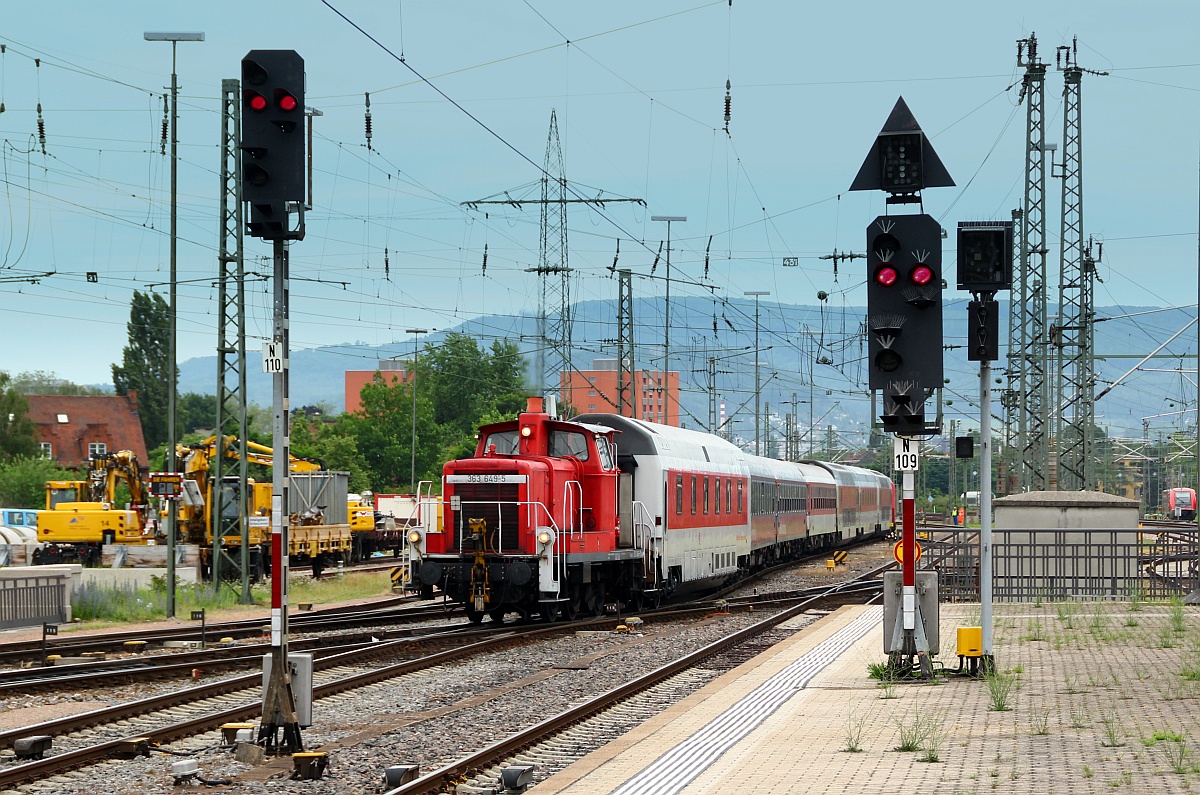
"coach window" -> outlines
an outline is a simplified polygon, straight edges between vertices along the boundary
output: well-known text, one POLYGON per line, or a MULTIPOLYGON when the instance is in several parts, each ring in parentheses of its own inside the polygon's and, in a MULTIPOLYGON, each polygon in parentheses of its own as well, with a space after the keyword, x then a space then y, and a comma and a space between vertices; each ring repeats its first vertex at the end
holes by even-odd
POLYGON ((737 483, 737 511, 739 515, 743 512, 743 480, 739 479, 737 483))
POLYGON ((675 492, 676 490, 675 501, 676 515, 682 515, 683 510, 684 496, 683 475, 677 473, 676 477, 675 492))
POLYGON ((691 475, 691 497, 690 501, 691 505, 691 514, 694 515, 697 513, 697 475, 691 475))
POLYGON ((715 478, 714 510, 714 514, 721 514, 721 477, 715 478))
POLYGON ((732 513, 733 509, 732 488, 733 482, 732 478, 726 479, 726 500, 727 512, 732 513))
POLYGON ((709 478, 706 476, 703 481, 703 512, 706 516, 709 512, 709 501, 710 493, 709 478))

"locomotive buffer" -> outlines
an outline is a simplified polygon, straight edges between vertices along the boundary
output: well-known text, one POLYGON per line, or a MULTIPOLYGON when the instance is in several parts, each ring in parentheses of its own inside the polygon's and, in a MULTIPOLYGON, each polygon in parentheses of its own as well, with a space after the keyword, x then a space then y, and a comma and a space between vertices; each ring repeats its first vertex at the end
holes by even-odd
POLYGON ((926 402, 943 383, 941 225, 927 213, 890 214, 893 206, 915 204, 924 209, 920 192, 927 187, 954 186, 953 181, 904 101, 900 97, 872 145, 849 190, 884 190, 889 214, 878 217, 867 227, 867 326, 869 349, 869 383, 874 407, 876 391, 882 397, 877 426, 895 434, 895 470, 902 473, 902 540, 896 551, 902 569, 898 586, 894 574, 884 575, 884 649, 892 675, 932 678, 931 654, 937 654, 937 572, 916 572, 915 501, 914 475, 918 465, 919 437, 940 434, 940 417, 926 420, 926 402))

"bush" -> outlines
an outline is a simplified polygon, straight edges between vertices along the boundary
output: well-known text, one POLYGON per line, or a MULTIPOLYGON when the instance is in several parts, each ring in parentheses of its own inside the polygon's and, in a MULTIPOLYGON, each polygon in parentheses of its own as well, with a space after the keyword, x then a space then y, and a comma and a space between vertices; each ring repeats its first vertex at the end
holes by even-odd
POLYGON ((0 465, 0 506, 12 508, 41 509, 45 507, 45 482, 51 480, 72 480, 77 478, 74 474, 58 465, 55 461, 41 458, 18 458, 0 465))

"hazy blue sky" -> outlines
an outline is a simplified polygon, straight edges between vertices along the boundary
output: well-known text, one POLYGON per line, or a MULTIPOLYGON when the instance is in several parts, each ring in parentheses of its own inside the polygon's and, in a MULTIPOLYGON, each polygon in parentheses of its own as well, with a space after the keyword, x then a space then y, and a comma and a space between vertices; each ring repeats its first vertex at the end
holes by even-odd
MULTIPOLYGON (((306 57, 309 105, 324 112, 316 124, 314 205, 306 239, 292 249, 294 346, 401 340, 407 327, 446 328, 483 312, 509 316, 535 308, 538 219, 537 208, 470 211, 458 203, 535 183, 542 160, 550 111, 556 108, 568 176, 588 196, 599 188, 649 205, 570 210, 570 257, 577 300, 615 297, 608 269, 620 238, 620 266, 646 273, 666 229, 651 214, 687 215, 672 231, 675 274, 700 280, 711 235, 710 278, 720 298, 764 289, 763 323, 771 326, 771 302, 814 303, 819 289, 837 306, 865 303, 861 260, 841 265, 836 281, 826 253, 863 249, 864 227, 883 210, 882 194, 845 192, 897 96, 903 95, 959 186, 927 191, 925 207, 952 233, 958 220, 1009 218, 1021 195, 1025 108, 1017 106, 1016 40, 1036 31, 1049 71, 1047 93, 1048 140, 1061 138, 1061 76, 1054 70, 1055 48, 1079 36, 1079 64, 1111 74, 1083 78, 1085 231, 1104 242, 1098 305, 1176 305, 1196 302, 1197 152, 1200 147, 1200 4, 1190 0, 1152 2, 909 3, 882 2, 684 1, 590 3, 329 0, 331 4, 390 49, 395 58, 321 2, 71 2, 5 5, 0 63, 5 207, 0 216, 0 370, 49 369, 78 382, 106 382, 124 343, 132 290, 167 289, 169 162, 160 152, 162 97, 170 75, 170 44, 143 42, 144 30, 204 30, 207 42, 180 44, 180 359, 211 354, 214 343, 220 80, 238 75, 240 58, 251 48, 291 48, 306 57), (364 91, 371 94, 374 151, 364 146, 364 91), (722 131, 725 80, 733 83, 730 135, 722 131), (414 73, 423 74, 476 119, 443 98, 414 73), (46 132, 45 154, 36 136, 39 101, 46 132), (11 280, 52 270, 38 285, 11 280), (781 268, 784 256, 799 257, 800 268, 781 268)), ((256 349, 270 329, 269 284, 250 283, 250 345, 256 349)), ((1049 184, 1051 240, 1057 243, 1059 181, 1049 184)), ((583 345, 616 335, 610 327, 576 330, 583 345)), ((661 281, 636 280, 639 296, 661 295, 661 281)), ((704 287, 677 284, 672 295, 709 295, 704 287)), ((248 237, 248 255, 269 256, 270 247, 248 237)), ((1149 318, 1148 337, 1170 334, 1149 318)), ((270 272, 267 263, 249 261, 249 271, 270 272)))

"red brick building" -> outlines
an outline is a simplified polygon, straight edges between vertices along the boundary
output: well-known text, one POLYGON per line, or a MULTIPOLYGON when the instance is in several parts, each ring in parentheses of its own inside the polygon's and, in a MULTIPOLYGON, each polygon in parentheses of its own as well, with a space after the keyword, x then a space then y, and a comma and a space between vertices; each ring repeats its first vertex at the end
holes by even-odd
MULTIPOLYGON (((561 379, 562 399, 581 413, 617 413, 618 393, 618 379, 617 360, 613 358, 594 359, 592 370, 563 373, 561 379)), ((634 394, 634 417, 652 422, 663 422, 664 398, 669 401, 668 425, 679 426, 679 371, 669 372, 669 382, 664 389, 661 371, 638 370, 635 375, 634 394)))
POLYGON ((345 412, 355 412, 361 409, 360 393, 365 384, 371 383, 376 372, 381 373, 385 383, 392 385, 407 383, 410 377, 410 370, 406 369, 407 361, 381 360, 377 369, 365 371, 346 371, 344 375, 345 397, 345 412))
POLYGON ((147 461, 147 452, 139 416, 136 391, 123 396, 67 395, 26 395, 30 419, 35 423, 43 457, 52 459, 66 467, 77 467, 87 464, 91 455, 131 450, 144 466, 147 461))

